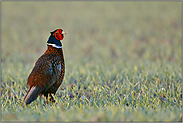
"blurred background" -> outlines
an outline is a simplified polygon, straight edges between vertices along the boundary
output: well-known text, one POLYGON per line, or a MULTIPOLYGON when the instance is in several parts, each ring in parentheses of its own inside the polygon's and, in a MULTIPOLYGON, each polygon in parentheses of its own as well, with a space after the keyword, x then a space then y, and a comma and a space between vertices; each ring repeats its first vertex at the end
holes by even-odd
POLYGON ((181 67, 181 2, 111 2, 91 2, 79 1, 75 2, 57 1, 51 2, 47 1, 43 2, 38 2, 30 1, 22 2, 2 1, 2 22, 1 59, 2 71, 7 70, 11 70, 13 66, 17 66, 16 70, 22 67, 27 76, 28 75, 37 59, 44 53, 47 47, 46 43, 50 34, 50 32, 58 28, 62 28, 67 33, 62 43, 66 65, 66 71, 70 72, 76 66, 82 66, 88 69, 87 66, 91 66, 96 67, 97 65, 105 68, 110 66, 118 68, 119 66, 123 66, 122 68, 133 65, 143 64, 148 63, 146 64, 168 65, 175 64, 181 67))

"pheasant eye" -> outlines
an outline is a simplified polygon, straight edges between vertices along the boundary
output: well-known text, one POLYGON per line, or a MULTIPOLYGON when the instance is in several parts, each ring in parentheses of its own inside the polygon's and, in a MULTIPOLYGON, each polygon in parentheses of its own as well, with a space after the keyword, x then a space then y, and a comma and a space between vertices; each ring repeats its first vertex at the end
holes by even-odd
POLYGON ((62 33, 62 30, 60 29, 57 31, 60 33, 62 33))

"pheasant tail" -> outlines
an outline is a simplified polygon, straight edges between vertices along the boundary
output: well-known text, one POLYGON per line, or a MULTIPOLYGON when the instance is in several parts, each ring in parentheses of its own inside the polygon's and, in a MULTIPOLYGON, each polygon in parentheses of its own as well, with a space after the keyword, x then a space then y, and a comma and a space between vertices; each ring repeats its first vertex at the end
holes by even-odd
POLYGON ((31 103, 32 101, 36 100, 38 96, 41 92, 41 89, 39 87, 35 86, 33 87, 31 87, 28 92, 24 99, 24 102, 22 106, 23 108, 25 103, 26 105, 31 103))

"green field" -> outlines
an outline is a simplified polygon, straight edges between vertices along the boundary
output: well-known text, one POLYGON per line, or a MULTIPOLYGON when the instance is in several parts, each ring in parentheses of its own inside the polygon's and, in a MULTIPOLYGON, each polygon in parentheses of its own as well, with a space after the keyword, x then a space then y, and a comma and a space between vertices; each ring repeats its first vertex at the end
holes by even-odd
POLYGON ((182 36, 181 29, 181 7, 182 2, 80 2, 13 2, 3 1, 1 4, 2 15, 1 32, 2 37, 1 40, 1 121, 85 121, 175 121, 182 121, 182 69, 181 40, 182 36), (21 107, 25 96, 28 90, 26 86, 27 79, 36 61, 45 51, 47 47, 46 43, 51 31, 61 27, 67 33, 63 41, 63 50, 65 59, 66 71, 64 79, 62 84, 55 95, 56 103, 46 105, 43 98, 38 97, 34 102, 24 108, 21 107))

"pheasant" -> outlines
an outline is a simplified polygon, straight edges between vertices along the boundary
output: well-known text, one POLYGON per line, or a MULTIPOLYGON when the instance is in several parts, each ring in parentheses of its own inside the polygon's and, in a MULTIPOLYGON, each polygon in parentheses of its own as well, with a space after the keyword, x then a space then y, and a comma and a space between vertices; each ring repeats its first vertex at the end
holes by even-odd
POLYGON ((30 74, 27 81, 27 85, 29 89, 26 96, 25 96, 23 105, 22 106, 23 108, 25 104, 27 105, 31 103, 32 101, 36 100, 39 95, 41 96, 44 95, 47 104, 48 102, 48 94, 50 97, 49 101, 55 102, 54 98, 53 98, 52 94, 55 94, 57 90, 62 83, 64 77, 65 69, 64 58, 62 49, 62 45, 61 41, 64 37, 64 34, 67 34, 61 29, 57 29, 52 32, 50 32, 51 34, 47 42, 47 49, 45 52, 36 62, 33 69, 30 74))

